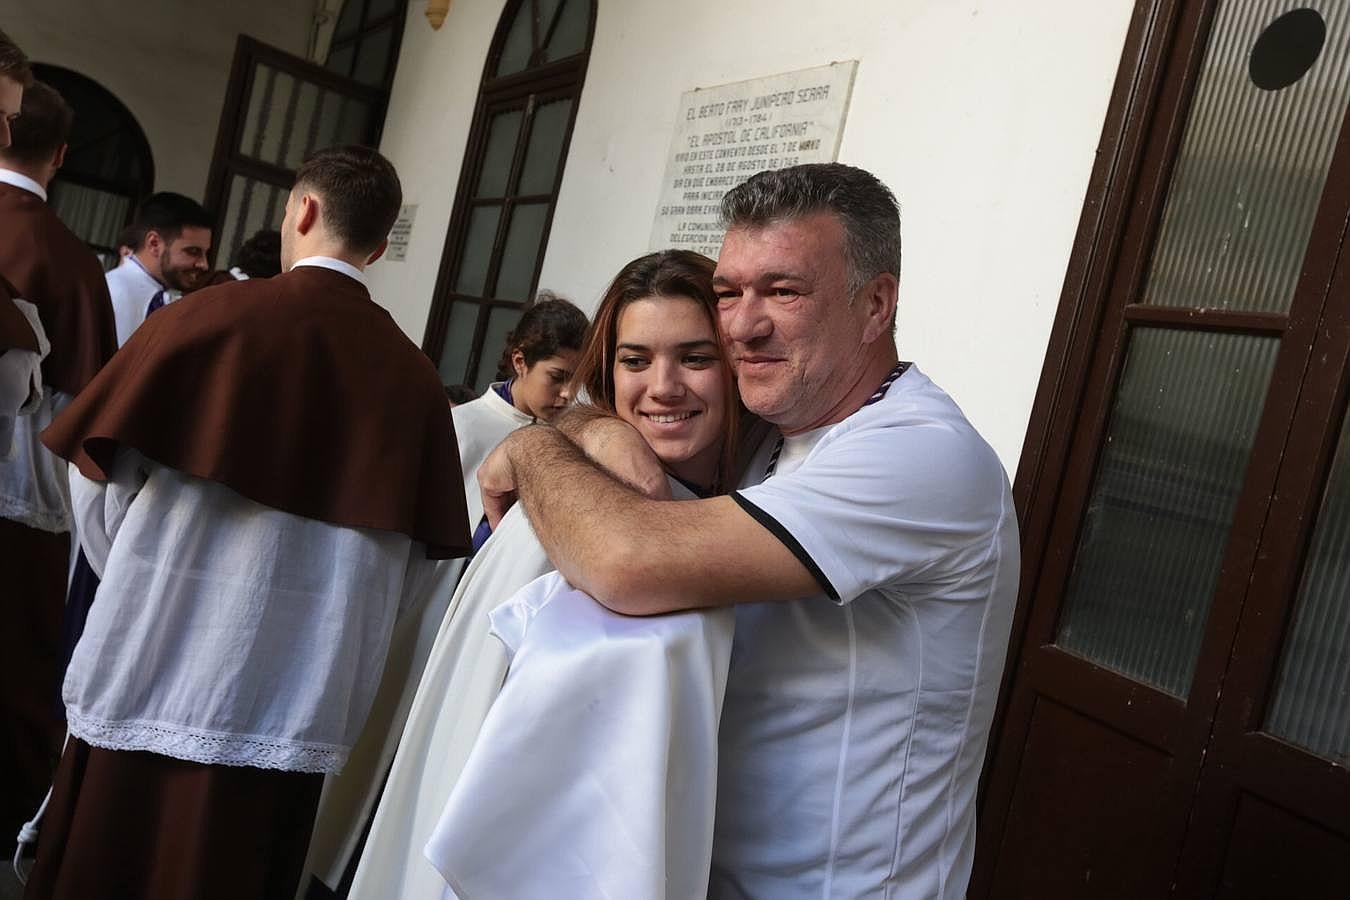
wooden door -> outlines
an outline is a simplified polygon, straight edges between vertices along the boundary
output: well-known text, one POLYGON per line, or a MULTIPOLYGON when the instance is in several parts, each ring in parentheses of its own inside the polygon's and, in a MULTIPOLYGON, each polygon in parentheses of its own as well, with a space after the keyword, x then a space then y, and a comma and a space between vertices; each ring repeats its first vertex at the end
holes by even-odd
POLYGON ((1139 4, 1105 137, 1116 142, 1093 188, 1108 209, 1088 208, 1058 325, 1019 482, 1026 565, 1015 651, 983 806, 973 897, 1320 896, 1350 896, 1343 879, 1350 836, 1350 726, 1319 731, 1307 719, 1349 716, 1350 648, 1350 594, 1335 595, 1337 566, 1350 563, 1350 546, 1341 540, 1335 456, 1344 410, 1347 286, 1343 248, 1350 217, 1350 4, 1224 0, 1139 4))
POLYGON ((227 268, 240 244, 260 229, 278 229, 296 170, 304 159, 320 148, 344 144, 378 145, 388 94, 383 87, 364 84, 241 34, 237 44, 206 191, 206 205, 216 213, 215 256, 218 268, 227 268))

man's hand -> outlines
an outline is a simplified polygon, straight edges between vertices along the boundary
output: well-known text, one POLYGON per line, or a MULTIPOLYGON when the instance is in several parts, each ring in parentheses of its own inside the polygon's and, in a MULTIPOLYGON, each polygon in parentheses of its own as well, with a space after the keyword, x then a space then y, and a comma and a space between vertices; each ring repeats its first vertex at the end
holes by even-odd
MULTIPOLYGON (((480 488, 484 512, 491 529, 495 531, 502 518, 517 500, 514 468, 511 461, 509 443, 520 433, 515 431, 493 449, 479 467, 476 475, 480 488)), ((472 528, 478 523, 471 523, 472 528)))
POLYGON ((558 418, 557 427, 585 453, 588 458, 616 478, 653 499, 670 499, 669 481, 662 463, 636 429, 621 419, 584 407, 577 407, 558 418))
POLYGON ((513 432, 492 451, 480 466, 477 473, 485 514, 493 530, 518 498, 515 460, 537 452, 543 442, 554 440, 567 440, 577 445, 590 460, 620 481, 654 499, 670 499, 669 483, 664 467, 646 442, 636 430, 620 419, 580 407, 563 415, 555 428, 539 425, 526 427, 513 432))

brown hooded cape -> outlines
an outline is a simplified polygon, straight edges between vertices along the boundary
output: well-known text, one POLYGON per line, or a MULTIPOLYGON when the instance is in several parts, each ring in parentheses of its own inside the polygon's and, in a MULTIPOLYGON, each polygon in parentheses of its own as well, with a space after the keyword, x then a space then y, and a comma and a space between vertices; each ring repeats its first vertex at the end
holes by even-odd
POLYGON ((460 465, 452 421, 436 369, 358 282, 333 270, 306 266, 271 279, 255 279, 203 289, 161 309, 143 323, 108 365, 41 435, 45 444, 93 480, 107 480, 118 446, 133 447, 148 458, 189 475, 218 482, 260 504, 335 525, 395 531, 427 544, 429 558, 446 558, 468 553, 470 541, 460 465))
POLYGON ((104 274, 96 256, 56 215, 41 198, 27 190, 0 182, 0 275, 15 289, 15 295, 35 305, 52 349, 42 364, 44 383, 71 395, 79 393, 117 349, 114 317, 104 274))

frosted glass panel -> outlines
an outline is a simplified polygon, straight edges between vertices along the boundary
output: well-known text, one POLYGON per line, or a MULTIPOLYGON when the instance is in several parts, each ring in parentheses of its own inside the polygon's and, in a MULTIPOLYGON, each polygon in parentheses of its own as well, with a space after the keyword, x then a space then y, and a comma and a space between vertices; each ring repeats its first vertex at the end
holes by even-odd
POLYGON ((582 52, 585 48, 589 20, 590 0, 565 0, 556 29, 546 48, 545 59, 550 62, 566 58, 582 52))
POLYGON ((344 76, 350 77, 356 47, 354 43, 348 43, 339 47, 335 47, 331 50, 325 67, 344 76))
POLYGON ((481 206, 473 209, 470 216, 467 234, 457 270, 455 286, 455 292, 483 297, 491 254, 501 213, 501 206, 481 206))
POLYGON ((478 317, 481 307, 475 303, 455 302, 451 304, 450 317, 440 359, 439 370, 443 383, 449 385, 465 383, 466 371, 478 317))
POLYGON ((300 82, 288 74, 260 65, 256 70, 239 142, 239 151, 242 155, 294 170, 314 150, 339 144, 360 143, 367 138, 371 109, 367 102, 331 91, 309 82, 300 82))
MULTIPOLYGON (((1350 4, 1299 0, 1232 0, 1220 3, 1170 187, 1143 299, 1148 304, 1282 313, 1288 311, 1350 93, 1350 4), (1308 50, 1307 42, 1281 43, 1281 25, 1270 26, 1296 7, 1316 7, 1325 18, 1325 44, 1300 66, 1297 57, 1308 50), (1289 79, 1271 79, 1271 70, 1289 73, 1289 79)), ((1318 13, 1304 11, 1300 15, 1318 27, 1318 13)))
POLYGON ((1343 765, 1350 764, 1350 417, 1341 432, 1338 447, 1309 550, 1290 631, 1287 636, 1266 731, 1343 765))
POLYGON ((541 105, 535 112, 517 195, 525 195, 552 193, 572 104, 572 98, 564 98, 541 105))
POLYGON ((384 83, 389 66, 394 32, 392 23, 365 35, 360 42, 352 77, 360 83, 379 86, 384 83))
POLYGON ((1187 694, 1238 496, 1278 348, 1278 339, 1244 335, 1138 328, 1133 331, 1076 552, 1057 638, 1058 646, 1182 698, 1187 694))
POLYGON ((214 236, 214 257, 218 268, 225 268, 231 263, 240 244, 261 229, 278 229, 284 215, 284 207, 289 190, 239 175, 234 175, 225 199, 225 216, 221 233, 214 236))
POLYGON ((498 307, 491 310, 480 358, 476 380, 472 386, 480 390, 493 381, 509 334, 519 321, 523 313, 522 309, 498 307))
POLYGON ((524 0, 519 6, 514 20, 503 44, 497 68, 496 75, 500 77, 521 71, 528 67, 531 55, 533 51, 532 0, 524 0))
POLYGON ((504 197, 523 116, 523 110, 515 109, 497 113, 492 116, 487 139, 483 152, 482 163, 475 196, 480 197, 504 197))
POLYGON ((503 253, 494 296, 500 299, 524 302, 530 299, 532 283, 539 254, 542 235, 548 211, 548 205, 543 203, 516 206, 513 211, 503 253))

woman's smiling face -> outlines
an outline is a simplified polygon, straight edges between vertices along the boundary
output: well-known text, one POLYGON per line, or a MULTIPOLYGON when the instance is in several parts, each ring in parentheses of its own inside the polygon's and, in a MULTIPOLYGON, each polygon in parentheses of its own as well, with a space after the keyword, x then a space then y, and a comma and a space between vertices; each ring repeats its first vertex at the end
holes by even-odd
POLYGON ((653 296, 628 303, 619 313, 613 375, 615 404, 617 415, 635 427, 670 471, 682 480, 704 487, 711 485, 716 477, 724 429, 727 389, 723 353, 707 309, 698 301, 684 297, 653 296))

